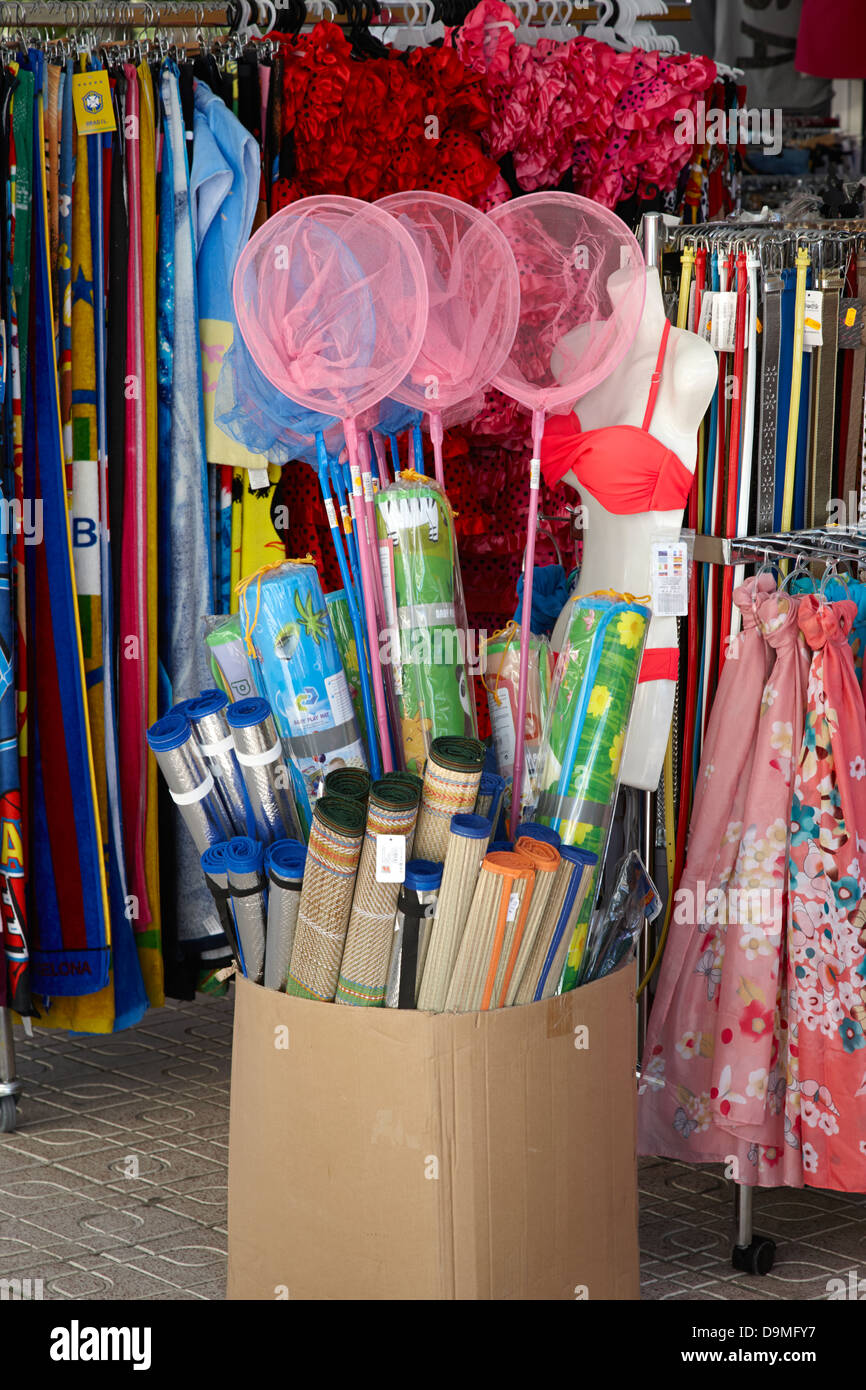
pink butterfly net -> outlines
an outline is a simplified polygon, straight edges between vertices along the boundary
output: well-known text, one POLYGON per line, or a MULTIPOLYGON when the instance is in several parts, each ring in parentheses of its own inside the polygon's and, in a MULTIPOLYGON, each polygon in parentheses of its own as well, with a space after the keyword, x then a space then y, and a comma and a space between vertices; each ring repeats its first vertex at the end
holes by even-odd
POLYGON ((646 289, 645 264, 637 241, 617 215, 589 200, 569 193, 548 192, 529 194, 495 208, 487 215, 506 236, 517 262, 521 291, 520 318, 511 351, 492 382, 497 388, 533 411, 530 500, 521 622, 520 662, 510 830, 513 838, 520 817, 523 780, 530 627, 540 475, 540 451, 546 413, 564 413, 615 369, 634 342, 643 311, 646 289))
POLYGON ((407 376, 392 390, 395 399, 429 413, 438 482, 444 484, 442 461, 443 418, 450 425, 461 419, 460 405, 467 405, 469 419, 480 405, 480 393, 502 367, 512 348, 519 318, 520 286, 516 261, 505 236, 488 217, 470 205, 436 192, 413 190, 394 194, 379 200, 378 206, 387 210, 408 231, 421 255, 426 277, 429 302, 427 325, 421 349, 407 376))

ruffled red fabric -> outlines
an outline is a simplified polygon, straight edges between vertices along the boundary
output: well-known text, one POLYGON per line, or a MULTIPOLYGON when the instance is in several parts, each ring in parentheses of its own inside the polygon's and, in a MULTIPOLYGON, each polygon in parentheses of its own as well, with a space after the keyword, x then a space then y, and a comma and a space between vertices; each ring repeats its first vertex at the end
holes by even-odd
POLYGON ((275 35, 283 55, 283 133, 294 138, 295 170, 277 182, 274 194, 275 209, 314 194, 335 193, 372 201, 393 192, 416 188, 433 189, 476 204, 499 170, 482 146, 481 134, 489 125, 489 109, 481 77, 468 71, 453 48, 417 49, 404 58, 394 51, 386 57, 356 61, 341 27, 323 21, 309 33, 298 37, 275 35))
MULTIPOLYGON (((676 140, 677 121, 714 85, 717 67, 710 59, 686 54, 664 54, 637 49, 620 53, 600 41, 579 37, 565 43, 540 38, 535 48, 515 41, 513 12, 497 0, 480 0, 463 25, 446 36, 469 69, 483 77, 490 108, 489 152, 496 160, 511 152, 518 182, 526 192, 556 186, 572 167, 575 191, 609 207, 637 193, 648 196, 676 186, 679 173, 690 157, 691 147, 676 140)), ((500 182, 488 189, 485 207, 504 200, 500 182)))

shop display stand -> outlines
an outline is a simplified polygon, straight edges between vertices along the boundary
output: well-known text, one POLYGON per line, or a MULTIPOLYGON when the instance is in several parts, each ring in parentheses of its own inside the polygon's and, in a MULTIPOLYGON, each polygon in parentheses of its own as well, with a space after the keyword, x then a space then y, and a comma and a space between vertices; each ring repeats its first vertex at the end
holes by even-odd
POLYGON ((0 1006, 0 1133, 11 1133, 16 1129, 17 1115, 17 1097, 21 1091, 22 1087, 15 1077, 15 1055, 11 1015, 10 1009, 0 1006))
MULTIPOLYGON (((695 562, 714 563, 726 566, 760 563, 768 564, 797 559, 825 565, 846 562, 857 568, 866 566, 866 524, 849 527, 815 528, 803 531, 748 536, 731 539, 698 536, 695 545, 695 562)), ((765 1276, 773 1268, 776 1246, 771 1239, 755 1233, 753 1223, 753 1187, 735 1183, 734 1192, 736 1236, 732 1252, 732 1265, 738 1271, 765 1276)))

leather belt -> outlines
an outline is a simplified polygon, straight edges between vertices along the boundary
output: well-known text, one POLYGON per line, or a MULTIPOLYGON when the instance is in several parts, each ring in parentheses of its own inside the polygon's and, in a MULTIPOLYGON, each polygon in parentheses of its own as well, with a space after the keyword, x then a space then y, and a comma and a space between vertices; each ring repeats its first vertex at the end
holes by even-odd
POLYGON ((759 443, 758 488, 756 528, 758 534, 773 532, 775 485, 777 415, 780 347, 781 343, 781 295, 784 282, 779 274, 768 274, 763 281, 762 347, 759 443))
POLYGON ((842 286, 842 276, 837 270, 826 270, 818 276, 818 287, 823 295, 822 320, 822 345, 814 349, 812 369, 813 381, 810 485, 807 515, 807 526, 823 526, 827 524, 829 503, 833 493, 834 433, 835 425, 839 303, 842 286))
MULTIPOLYGON (((853 360, 846 442, 843 485, 842 494, 846 504, 852 492, 858 492, 860 479, 859 475, 862 453, 862 431, 864 396, 864 383, 866 379, 866 348, 856 348, 852 354, 853 360)), ((857 296, 862 297, 866 287, 866 255, 857 255, 857 296)))

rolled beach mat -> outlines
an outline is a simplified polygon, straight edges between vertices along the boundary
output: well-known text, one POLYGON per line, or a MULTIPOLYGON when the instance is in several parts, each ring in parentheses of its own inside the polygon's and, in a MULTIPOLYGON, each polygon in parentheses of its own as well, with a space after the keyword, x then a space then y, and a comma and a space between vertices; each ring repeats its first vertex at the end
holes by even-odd
POLYGON ((515 941, 521 941, 530 904, 535 871, 528 858, 516 852, 488 854, 482 864, 448 989, 445 1006, 447 1013, 490 1009, 497 981, 504 977, 505 965, 515 941))
POLYGON ((235 925, 230 905, 230 895, 226 854, 227 842, 217 842, 204 851, 201 857, 201 867, 215 903, 220 922, 233 955, 240 962, 235 925))
POLYGON ((562 843, 560 835, 551 827, 536 821, 524 821, 517 827, 517 839, 524 838, 529 838, 544 842, 559 850, 562 843))
POLYGON ((577 920, 582 910, 585 898, 591 887, 597 861, 591 852, 564 846, 560 849, 561 861, 534 944, 515 998, 517 1004, 534 1002, 551 997, 558 991, 562 979, 569 947, 577 920))
POLYGON ((275 842, 267 848, 265 856, 265 871, 267 878, 268 900, 264 976, 264 987, 280 991, 285 991, 299 908, 306 857, 306 847, 298 841, 283 840, 275 842))
POLYGON ((387 672, 400 722, 403 759, 408 770, 422 772, 433 741, 444 735, 475 736, 477 728, 473 683, 466 671, 467 626, 460 574, 453 514, 444 492, 430 479, 409 471, 375 495, 375 512, 387 624, 393 645, 387 672))
MULTIPOLYGON (((423 789, 423 780, 418 774, 399 770, 394 770, 383 775, 382 781, 396 781, 417 790, 419 801, 419 813, 420 811, 420 800, 423 789)), ((416 821, 407 843, 407 855, 410 859, 415 854, 414 842, 417 831, 417 816, 416 821)))
POLYGON ((417 1007, 422 1010, 441 1013, 444 1009, 448 988, 490 833, 490 821, 473 813, 452 816, 435 915, 425 933, 419 949, 417 1007))
POLYGON ((301 829, 292 788, 291 774, 284 761, 282 747, 268 702, 257 696, 228 705, 226 716, 232 734, 236 756, 240 766, 250 805, 257 839, 266 844, 285 838, 301 839, 301 829))
MULTIPOLYGON (((489 716, 498 769, 509 791, 513 775, 518 698, 521 638, 519 625, 512 620, 505 628, 493 633, 485 645, 485 669, 484 682, 487 693, 489 716)), ((551 676, 551 663, 549 647, 546 641, 533 636, 530 641, 528 664, 525 736, 524 804, 532 800, 532 789, 546 716, 551 676)))
POLYGON ((345 672, 315 565, 307 559, 291 560, 243 580, 240 600, 241 628, 247 643, 253 647, 262 688, 271 705, 277 730, 303 780, 310 805, 322 792, 323 776, 335 766, 367 767, 367 754, 361 742, 345 672))
POLYGON ((264 847, 260 842, 245 836, 232 838, 226 845, 225 858, 238 943, 242 954, 241 964, 244 975, 256 983, 262 983, 264 968, 267 910, 266 884, 264 872, 264 847))
POLYGON ((241 836, 248 832, 249 803, 242 773, 235 753, 233 736, 226 715, 229 700, 223 691, 214 689, 202 691, 200 695, 185 702, 185 711, 206 764, 212 774, 232 825, 234 835, 241 836))
POLYGON ((191 835, 200 855, 211 845, 232 838, 232 828, 212 775, 205 763, 187 719, 182 713, 171 711, 150 726, 146 736, 169 791, 191 835))
POLYGON ((372 780, 369 773, 366 769, 349 767, 334 769, 326 774, 324 781, 325 790, 326 794, 343 796, 366 804, 372 780))
POLYGON ((496 832, 502 811, 506 787, 505 780, 497 774, 485 770, 481 776, 475 807, 475 813, 484 816, 491 821, 492 835, 496 832))
POLYGON ((416 1008, 416 996, 418 988, 420 951, 435 914, 444 865, 416 859, 407 862, 405 879, 398 899, 385 999, 386 1007, 412 1009, 416 1008))
POLYGON ((460 737, 442 737, 433 741, 424 771, 422 796, 413 852, 415 857, 428 859, 434 862, 444 862, 451 820, 454 815, 472 813, 476 802, 485 756, 484 745, 477 740, 460 737))
POLYGON ((326 794, 315 803, 298 915, 286 988, 287 994, 330 1002, 335 996, 350 915, 366 822, 366 808, 358 801, 326 794))
POLYGON ((395 779, 380 779, 373 784, 367 806, 367 821, 335 1001, 339 1004, 372 1007, 383 1007, 393 940, 394 922, 408 855, 407 846, 417 818, 419 799, 418 788, 395 779), (390 844, 392 851, 399 848, 399 867, 385 858, 379 864, 380 837, 397 837, 397 844, 390 844))
POLYGON ((496 1003, 498 1007, 510 1006, 515 1002, 523 973, 530 956, 545 913, 561 861, 560 850, 542 840, 523 835, 516 843, 516 849, 531 861, 535 869, 532 898, 522 937, 519 942, 514 942, 500 987, 497 982, 496 1003))
MULTIPOLYGON (((578 846, 595 854, 602 864, 618 791, 621 760, 651 615, 648 608, 623 596, 590 595, 574 600, 566 641, 556 664, 537 776, 538 801, 533 819, 557 830, 564 845, 578 846)), ((563 988, 570 989, 577 981, 579 929, 586 929, 595 889, 583 896, 584 917, 578 919, 563 988)))
POLYGON ((357 725, 364 744, 368 747, 368 737, 362 696, 359 658, 345 588, 324 595, 335 639, 345 673, 357 725))

